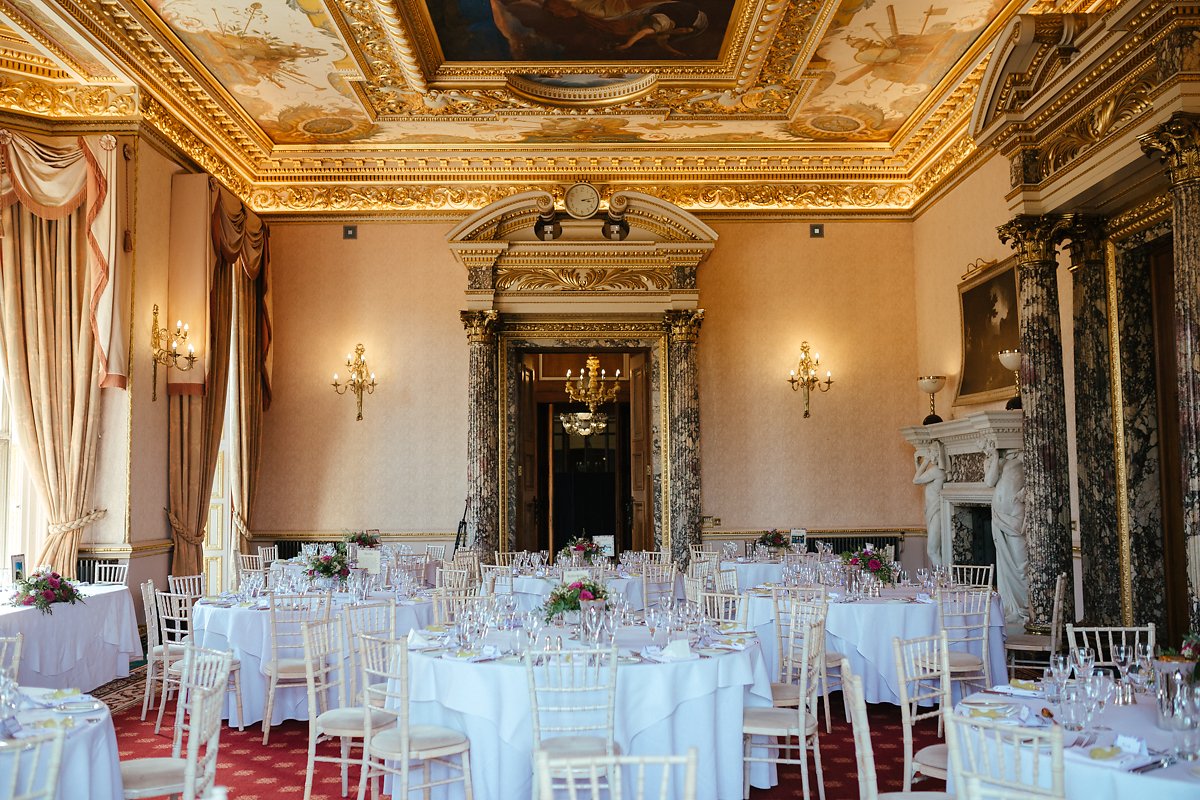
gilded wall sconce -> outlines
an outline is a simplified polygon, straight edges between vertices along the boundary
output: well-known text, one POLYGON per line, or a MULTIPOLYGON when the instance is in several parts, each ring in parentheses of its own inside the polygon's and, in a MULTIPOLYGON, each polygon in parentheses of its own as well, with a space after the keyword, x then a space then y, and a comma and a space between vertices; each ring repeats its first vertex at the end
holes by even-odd
POLYGON ((175 368, 181 371, 188 371, 193 368, 197 359, 193 345, 187 341, 189 333, 189 325, 178 320, 173 336, 166 328, 159 329, 159 306, 154 303, 152 313, 152 330, 151 335, 153 367, 152 380, 152 401, 157 401, 157 372, 160 364, 167 368, 175 368), (184 346, 184 353, 179 350, 180 346, 184 346))
POLYGON ((828 391, 833 383, 830 370, 826 372, 826 379, 818 380, 819 353, 810 353, 809 343, 805 340, 801 345, 801 354, 796 368, 790 371, 788 381, 794 391, 803 391, 804 399, 804 418, 810 418, 810 403, 812 391, 816 390, 823 393, 828 391))
POLYGON ((363 420, 362 407, 364 394, 372 394, 377 385, 374 373, 369 371, 365 357, 365 348, 360 342, 355 348, 353 356, 347 353, 346 362, 346 367, 350 369, 350 375, 348 381, 344 384, 340 383, 337 372, 333 374, 332 386, 337 394, 341 395, 350 392, 354 395, 357 401, 357 414, 356 421, 363 420))

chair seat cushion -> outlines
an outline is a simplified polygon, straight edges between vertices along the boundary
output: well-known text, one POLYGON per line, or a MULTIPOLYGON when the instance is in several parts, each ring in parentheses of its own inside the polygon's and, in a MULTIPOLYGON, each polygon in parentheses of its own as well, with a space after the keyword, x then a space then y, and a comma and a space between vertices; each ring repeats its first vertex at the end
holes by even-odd
POLYGON ((302 658, 285 658, 267 662, 263 667, 267 675, 277 674, 281 677, 305 679, 306 673, 306 661, 302 658))
POLYGON ((981 670, 983 667, 983 662, 980 657, 970 653, 958 652, 953 651, 949 653, 948 660, 951 671, 964 671, 981 670))
POLYGON ((1050 651, 1050 647, 1051 637, 1047 635, 1029 634, 1015 634, 1008 636, 1005 642, 1005 649, 1019 651, 1050 651))
POLYGON ((120 770, 126 798, 152 797, 179 793, 183 791, 186 758, 159 757, 134 759, 120 762, 120 770))
MULTIPOLYGON (((422 759, 457 753, 469 749, 469 743, 465 735, 453 729, 436 726, 414 725, 409 729, 410 743, 409 756, 414 759, 422 759)), ((391 759, 402 754, 400 733, 398 728, 390 728, 372 736, 370 750, 373 757, 391 759)))
MULTIPOLYGON (((607 754, 609 744, 607 740, 598 736, 562 736, 541 740, 536 747, 554 757, 600 757, 607 754)), ((619 747, 613 742, 611 751, 619 756, 620 752, 619 747)))
MULTIPOLYGON (((794 735, 798 734, 799 718, 797 710, 790 708, 751 708, 744 711, 743 720, 743 734, 754 735, 794 735)), ((804 735, 810 735, 817 730, 816 716, 805 712, 804 717, 804 735)))
POLYGON ((936 777, 944 777, 948 770, 948 746, 944 742, 923 748, 914 755, 914 762, 924 774, 936 777))
POLYGON ((775 707, 795 707, 799 705, 800 701, 800 694, 798 685, 790 683, 786 683, 772 682, 771 687, 773 703, 775 707))
MULTIPOLYGON (((364 715, 365 709, 361 707, 344 707, 323 712, 318 716, 316 721, 318 729, 322 732, 335 735, 360 736, 364 733, 364 715)), ((374 708, 371 711, 371 722, 372 728, 381 728, 394 724, 397 718, 396 713, 374 708)))
MULTIPOLYGON (((178 675, 182 673, 182 660, 178 660, 171 663, 168 667, 168 672, 172 675, 178 675)), ((230 673, 240 670, 240 660, 235 658, 231 660, 230 669, 230 673)))

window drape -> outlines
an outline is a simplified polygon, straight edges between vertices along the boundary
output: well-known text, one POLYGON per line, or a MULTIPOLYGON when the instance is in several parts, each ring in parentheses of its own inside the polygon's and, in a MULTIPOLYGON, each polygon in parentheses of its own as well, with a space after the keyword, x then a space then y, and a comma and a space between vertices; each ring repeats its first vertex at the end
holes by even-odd
POLYGON ((30 478, 51 522, 36 564, 48 564, 64 575, 74 576, 77 550, 84 528, 105 513, 91 506, 97 450, 99 390, 102 386, 125 387, 125 345, 120 312, 114 305, 117 284, 115 249, 117 220, 108 180, 115 172, 116 139, 108 136, 34 140, 12 131, 0 130, 0 225, 0 358, 8 378, 6 385, 30 478))

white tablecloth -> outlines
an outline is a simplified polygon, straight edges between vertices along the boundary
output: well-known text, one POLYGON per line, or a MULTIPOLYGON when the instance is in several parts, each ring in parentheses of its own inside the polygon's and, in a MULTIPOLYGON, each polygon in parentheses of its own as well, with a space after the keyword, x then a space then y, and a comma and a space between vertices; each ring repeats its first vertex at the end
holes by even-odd
MULTIPOLYGON (((220 650, 232 650, 235 657, 241 660, 241 683, 244 720, 246 724, 261 722, 265 708, 268 681, 263 669, 263 661, 269 661, 271 653, 270 612, 264 607, 247 607, 240 605, 226 607, 200 602, 193 609, 194 634, 197 645, 220 650)), ((277 725, 288 719, 308 720, 306 688, 301 687, 277 688, 272 723, 277 725)), ((428 626, 432 619, 432 604, 428 598, 417 600, 399 600, 396 611, 396 636, 405 636, 410 629, 428 626)), ((237 719, 236 701, 231 692, 226 698, 222 717, 234 724, 237 719)), ((348 595, 335 595, 335 614, 348 602, 348 595)))
MULTIPOLYGON (((911 602, 904 598, 916 593, 886 589, 882 598, 846 603, 829 602, 826 624, 826 647, 829 652, 837 652, 849 658, 856 674, 862 677, 866 701, 870 703, 899 703, 899 682, 896 670, 893 643, 894 638, 908 639, 937 634, 939 627, 937 605, 911 602)), ((747 623, 759 636, 772 671, 776 669, 777 649, 775 639, 773 602, 769 595, 764 596, 751 592, 747 623)), ((1000 683, 1008 679, 1004 648, 1004 619, 999 595, 993 595, 988 652, 993 682, 1000 683)))
POLYGON ((53 688, 78 688, 87 692, 114 679, 129 676, 129 661, 140 659, 143 655, 131 594, 126 586, 97 586, 79 585, 84 602, 72 605, 63 603, 52 604, 52 613, 45 614, 33 607, 0 606, 0 635, 12 637, 20 632, 24 636, 18 682, 23 685, 53 688))
MULTIPOLYGON (((64 744, 56 796, 57 800, 123 800, 123 786, 120 773, 117 743, 112 719, 106 707, 80 714, 64 714, 26 701, 16 717, 24 728, 41 733, 34 725, 49 718, 61 723, 65 719, 71 719, 74 724, 68 731, 64 744)), ((47 703, 82 699, 77 695, 56 701, 47 696, 52 691, 22 686, 22 693, 35 700, 47 703)), ((0 785, 7 785, 8 774, 0 774, 0 785)))
MULTIPOLYGON (((752 646, 746 650, 694 661, 668 664, 643 663, 619 666, 614 737, 624 752, 641 755, 683 753, 692 746, 700 750, 699 798, 742 798, 742 717, 744 708, 771 705, 769 672, 758 647, 752 646)), ((441 725, 462 731, 470 738, 473 787, 476 800, 523 800, 531 796, 533 742, 527 679, 523 664, 502 662, 474 663, 445 660, 430 654, 413 653, 410 663, 411 723, 441 725)), ((773 769, 757 763, 752 771, 752 784, 765 787, 774 782, 773 769)), ((460 783, 451 790, 450 797, 463 797, 460 783)), ((625 629, 617 641, 624 642, 631 629, 625 629)), ((644 628, 631 634, 646 636, 644 628)))
MULTIPOLYGON (((1093 761, 1084 752, 1095 746, 1110 747, 1114 735, 1121 734, 1142 738, 1150 749, 1170 752, 1172 745, 1172 734, 1156 726, 1155 699, 1142 694, 1134 706, 1107 706, 1095 718, 1093 727, 1087 731, 1098 735, 1096 743, 1088 748, 1070 748, 1080 734, 1064 731, 1064 744, 1068 749, 1064 762, 1066 796, 1068 800, 1128 800, 1133 797, 1148 800, 1197 800, 1200 796, 1200 772, 1192 772, 1200 762, 1181 761, 1173 766, 1138 775, 1093 761), (1111 728, 1103 732, 1099 727, 1111 728)), ((1042 698, 1006 698, 1015 704, 1027 705, 1036 716, 1047 704, 1042 698)), ((992 701, 1006 699, 989 694, 975 696, 992 701)), ((1043 774, 1049 774, 1048 756, 1043 767, 1043 774)))
POLYGON ((755 562, 733 561, 726 561, 721 563, 721 570, 733 570, 737 573, 738 592, 745 592, 754 587, 770 583, 777 584, 782 582, 783 570, 783 561, 759 561, 755 562))

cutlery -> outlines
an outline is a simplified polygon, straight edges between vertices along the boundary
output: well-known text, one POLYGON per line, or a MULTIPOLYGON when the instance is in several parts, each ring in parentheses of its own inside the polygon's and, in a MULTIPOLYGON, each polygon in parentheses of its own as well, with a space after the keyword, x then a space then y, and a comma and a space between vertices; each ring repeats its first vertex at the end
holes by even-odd
POLYGON ((1152 763, 1131 770, 1131 772, 1141 774, 1162 768, 1168 767, 1177 763, 1179 759, 1174 756, 1166 756, 1152 763))

